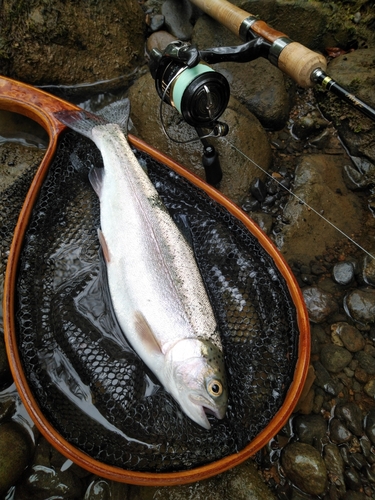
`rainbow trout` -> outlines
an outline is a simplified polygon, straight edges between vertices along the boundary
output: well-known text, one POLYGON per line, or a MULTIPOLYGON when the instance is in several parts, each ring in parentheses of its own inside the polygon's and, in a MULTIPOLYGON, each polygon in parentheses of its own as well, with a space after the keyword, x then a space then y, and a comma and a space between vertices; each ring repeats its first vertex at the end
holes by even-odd
POLYGON ((92 139, 101 152, 105 168, 91 170, 89 178, 100 200, 100 228, 98 232, 107 267, 108 282, 114 310, 123 333, 134 349, 190 418, 206 429, 211 428, 206 413, 213 413, 219 420, 224 417, 227 407, 227 388, 223 352, 215 317, 191 248, 172 219, 143 168, 139 164, 130 147, 122 130, 126 127, 130 109, 129 100, 124 100, 110 106, 110 120, 82 111, 64 111, 56 114, 59 120, 74 130, 92 139))

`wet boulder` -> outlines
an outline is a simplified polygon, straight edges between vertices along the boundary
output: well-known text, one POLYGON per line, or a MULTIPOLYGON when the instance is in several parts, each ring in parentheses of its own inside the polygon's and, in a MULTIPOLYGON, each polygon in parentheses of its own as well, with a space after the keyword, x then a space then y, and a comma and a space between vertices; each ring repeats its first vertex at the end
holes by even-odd
POLYGON ((302 156, 296 168, 293 191, 298 198, 290 197, 284 209, 284 218, 287 223, 283 226, 282 230, 276 237, 276 242, 279 248, 286 258, 297 258, 304 262, 309 262, 314 259, 316 255, 323 254, 327 249, 345 238, 338 230, 318 215, 322 215, 346 234, 353 235, 361 241, 361 236, 358 234, 365 218, 364 210, 358 203, 355 194, 348 190, 343 180, 342 169, 346 159, 343 155, 330 155, 317 154, 302 156))
POLYGON ((308 444, 299 442, 295 442, 287 445, 283 450, 281 462, 286 476, 299 488, 304 492, 313 495, 320 495, 325 491, 327 484, 327 472, 325 464, 321 455, 314 447, 308 444))
POLYGON ((171 34, 176 38, 180 40, 189 40, 191 37, 193 29, 193 25, 190 21, 193 14, 193 8, 191 3, 187 0, 180 0, 178 3, 174 0, 166 0, 162 5, 162 13, 164 17, 166 27, 171 34))
POLYGON ((14 484, 24 471, 31 455, 31 449, 29 440, 24 430, 19 425, 12 422, 1 424, 0 429, 0 495, 2 495, 14 484))
POLYGON ((0 64, 4 75, 34 84, 70 84, 94 82, 101 80, 111 80, 131 72, 143 61, 145 33, 144 14, 137 0, 113 0, 109 3, 104 1, 84 3, 71 0, 66 1, 60 0, 48 3, 36 1, 21 4, 15 0, 4 0, 2 4, 0 64))
MULTIPOLYGON (((371 119, 363 116, 360 112, 329 93, 323 94, 319 92, 318 97, 321 102, 321 109, 328 119, 332 120, 349 152, 352 156, 366 159, 373 163, 375 162, 375 130, 371 119)), ((371 107, 375 107, 374 81, 375 77, 375 68, 373 62, 375 58, 375 48, 361 49, 341 55, 330 62, 327 70, 328 74, 347 90, 355 95, 371 107)))

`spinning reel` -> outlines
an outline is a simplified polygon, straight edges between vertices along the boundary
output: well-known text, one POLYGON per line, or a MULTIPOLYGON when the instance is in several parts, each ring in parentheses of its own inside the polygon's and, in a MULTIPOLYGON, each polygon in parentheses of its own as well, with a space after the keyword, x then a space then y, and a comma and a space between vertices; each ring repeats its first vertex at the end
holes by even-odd
MULTIPOLYGON (((214 48, 200 51, 194 46, 177 40, 171 43, 162 51, 155 48, 150 52, 150 60, 149 65, 151 74, 155 81, 156 89, 161 100, 160 111, 163 102, 175 108, 188 124, 196 129, 199 138, 183 142, 201 141, 204 148, 202 162, 205 169, 207 182, 214 185, 220 182, 222 175, 218 155, 213 146, 207 143, 207 139, 211 137, 215 138, 224 136, 229 132, 228 124, 218 121, 228 105, 230 94, 230 89, 227 79, 220 73, 211 68, 208 64, 226 61, 241 62, 249 61, 261 56, 268 57, 270 44, 260 37, 239 46, 214 48)), ((181 142, 170 137, 165 128, 161 114, 161 119, 163 130, 170 139, 176 142, 181 142)))

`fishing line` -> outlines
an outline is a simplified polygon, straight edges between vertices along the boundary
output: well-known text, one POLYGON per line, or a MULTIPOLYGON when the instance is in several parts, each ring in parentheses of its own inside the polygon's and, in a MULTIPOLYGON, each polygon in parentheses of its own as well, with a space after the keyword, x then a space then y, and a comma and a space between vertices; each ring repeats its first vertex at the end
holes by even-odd
POLYGON ((304 205, 310 210, 316 214, 322 219, 350 241, 361 250, 370 257, 375 260, 375 256, 370 253, 352 238, 320 213, 292 191, 275 178, 242 151, 238 148, 226 138, 222 138, 225 142, 239 153, 245 158, 252 163, 266 175, 270 178, 280 186, 291 195, 295 197, 300 203, 304 205))

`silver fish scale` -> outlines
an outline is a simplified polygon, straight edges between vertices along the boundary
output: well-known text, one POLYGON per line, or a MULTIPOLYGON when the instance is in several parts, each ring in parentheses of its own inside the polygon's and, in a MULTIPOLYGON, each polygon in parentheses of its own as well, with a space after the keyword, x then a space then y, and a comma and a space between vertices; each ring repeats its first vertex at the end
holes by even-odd
POLYGON ((105 171, 101 195, 101 225, 110 253, 117 256, 122 254, 120 266, 125 266, 126 278, 122 277, 120 268, 108 264, 109 283, 115 308, 120 317, 120 322, 126 335, 131 321, 131 310, 125 318, 120 310, 124 301, 124 292, 130 300, 139 301, 140 309, 148 321, 164 352, 179 339, 195 337, 213 341, 217 346, 221 348, 214 315, 195 261, 194 254, 168 213, 157 192, 144 171, 140 166, 118 126, 114 124, 93 128, 94 138, 102 154, 104 165, 111 165, 105 171), (128 286, 125 290, 122 281, 127 279, 135 262, 138 268, 134 277, 132 295, 128 286), (149 303, 155 305, 150 307, 147 316, 147 307, 149 303))

